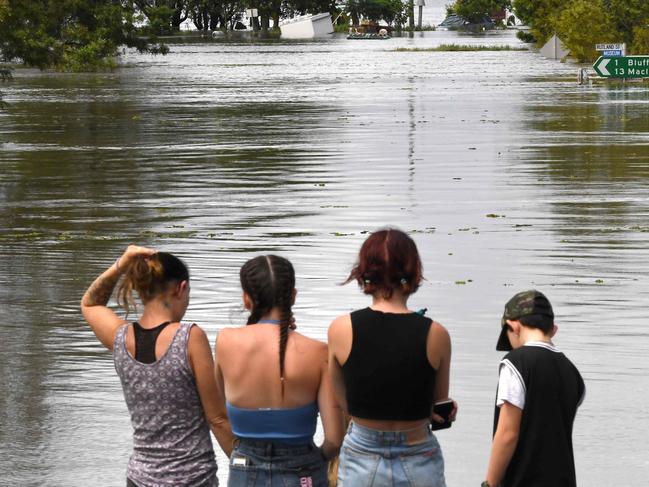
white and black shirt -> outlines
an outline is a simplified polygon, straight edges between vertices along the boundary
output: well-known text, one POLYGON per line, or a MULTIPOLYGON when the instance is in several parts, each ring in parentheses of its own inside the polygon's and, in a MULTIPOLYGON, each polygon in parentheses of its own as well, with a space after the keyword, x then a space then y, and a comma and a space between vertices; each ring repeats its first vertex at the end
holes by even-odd
POLYGON ((497 427, 501 406, 505 401, 523 410, 518 442, 502 483, 502 487, 575 487, 576 483, 572 442, 572 427, 577 409, 583 400, 585 392, 584 382, 577 369, 568 358, 551 344, 544 342, 529 342, 524 346, 511 351, 503 359, 500 366, 500 374, 494 418, 494 433, 497 427))
MULTIPOLYGON (((522 410, 525 406, 525 395, 526 387, 521 375, 511 361, 505 358, 500 363, 498 390, 496 404, 499 408, 505 401, 517 407, 522 410)), ((550 343, 539 341, 530 341, 523 346, 531 346, 542 347, 560 354, 560 350, 550 343)), ((581 397, 578 406, 580 406, 585 397, 585 387, 584 392, 581 397)))

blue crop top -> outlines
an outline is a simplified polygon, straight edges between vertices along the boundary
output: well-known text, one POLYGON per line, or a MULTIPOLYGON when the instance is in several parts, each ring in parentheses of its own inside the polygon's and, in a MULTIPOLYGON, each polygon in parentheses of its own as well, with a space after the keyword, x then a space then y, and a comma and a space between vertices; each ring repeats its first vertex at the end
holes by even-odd
POLYGON ((315 402, 295 408, 277 409, 245 409, 236 407, 226 401, 227 412, 233 434, 240 438, 244 438, 295 444, 310 444, 313 440, 313 435, 315 434, 318 411, 318 407, 315 402))

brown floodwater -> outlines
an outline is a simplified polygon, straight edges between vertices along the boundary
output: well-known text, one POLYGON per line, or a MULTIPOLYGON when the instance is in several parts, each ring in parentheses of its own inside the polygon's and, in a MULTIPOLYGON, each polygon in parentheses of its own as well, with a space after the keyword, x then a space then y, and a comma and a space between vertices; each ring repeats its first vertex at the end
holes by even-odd
MULTIPOLYGON (((647 320, 649 257, 649 86, 637 83, 577 86, 575 65, 546 60, 534 52, 395 52, 396 47, 430 47, 443 42, 520 45, 510 31, 477 36, 432 32, 384 41, 348 41, 342 36, 322 41, 207 42, 173 45, 171 54, 161 58, 127 52, 119 69, 112 73, 80 75, 17 70, 13 81, 0 86, 9 107, 0 112, 0 480, 1 485, 122 486, 130 447, 131 426, 110 354, 103 350, 81 318, 78 303, 86 287, 131 241, 174 252, 188 261, 192 274, 192 300, 186 319, 202 324, 213 343, 217 330, 244 323, 237 269, 250 256, 272 252, 291 258, 298 276, 297 322, 301 332, 322 340, 333 317, 369 303, 354 285, 341 286, 367 233, 389 223, 408 231, 417 242, 424 262, 426 282, 410 301, 450 329, 454 351, 450 394, 460 403, 460 416, 452 429, 438 433, 445 454, 448 486, 477 485, 483 479, 489 452, 498 360, 495 346, 503 304, 515 292, 535 286, 552 300, 560 329, 555 342, 578 365, 587 383, 587 396, 573 427, 579 485, 643 486, 649 474, 649 364, 647 320)), ((227 479, 227 461, 219 450, 220 480, 227 479)))

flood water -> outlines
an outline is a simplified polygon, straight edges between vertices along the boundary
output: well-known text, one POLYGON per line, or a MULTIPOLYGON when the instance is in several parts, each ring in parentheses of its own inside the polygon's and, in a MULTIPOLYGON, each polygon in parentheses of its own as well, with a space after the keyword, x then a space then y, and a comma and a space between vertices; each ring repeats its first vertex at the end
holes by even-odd
MULTIPOLYGON (((0 86, 9 107, 0 113, 0 482, 12 486, 123 486, 132 429, 110 353, 104 351, 81 319, 78 303, 88 285, 131 241, 177 253, 187 261, 192 273, 192 299, 186 319, 203 325, 212 343, 219 329, 244 323, 237 270, 250 256, 272 252, 291 258, 298 276, 297 320, 300 332, 324 340, 331 319, 369 302, 353 285, 341 286, 367 233, 389 223, 411 233, 423 257, 426 281, 410 302, 449 328, 454 346, 450 394, 461 404, 454 428, 438 433, 445 454, 448 486, 478 485, 484 476, 489 450, 499 352, 494 351, 503 304, 513 293, 535 286, 552 300, 560 330, 554 342, 581 368, 588 394, 575 422, 574 441, 579 485, 641 486, 649 476, 649 334, 647 327, 649 288, 649 86, 645 84, 577 86, 575 65, 545 60, 534 52, 395 52, 395 47, 430 47, 443 42, 519 45, 510 31, 473 37, 434 32, 388 41, 348 41, 342 36, 323 41, 206 42, 173 46, 166 58, 126 53, 121 68, 110 74, 76 75, 17 70, 13 82, 0 86)), ((220 480, 227 479, 227 461, 219 451, 220 480)))

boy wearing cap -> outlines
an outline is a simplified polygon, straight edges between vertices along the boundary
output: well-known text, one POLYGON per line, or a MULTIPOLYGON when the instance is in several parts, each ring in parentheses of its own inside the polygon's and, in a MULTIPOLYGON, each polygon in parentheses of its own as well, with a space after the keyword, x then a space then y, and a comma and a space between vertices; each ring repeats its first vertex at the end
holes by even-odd
POLYGON ((486 478, 481 487, 576 487, 576 480, 572 442, 572 428, 577 409, 583 400, 585 392, 585 385, 579 372, 569 359, 554 346, 551 340, 557 330, 551 305, 547 298, 539 291, 532 290, 518 293, 506 304, 501 324, 501 330, 496 349, 510 352, 501 360, 494 419, 494 437, 486 478))

